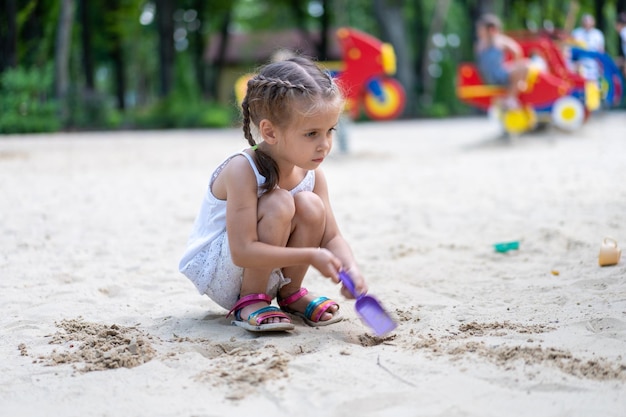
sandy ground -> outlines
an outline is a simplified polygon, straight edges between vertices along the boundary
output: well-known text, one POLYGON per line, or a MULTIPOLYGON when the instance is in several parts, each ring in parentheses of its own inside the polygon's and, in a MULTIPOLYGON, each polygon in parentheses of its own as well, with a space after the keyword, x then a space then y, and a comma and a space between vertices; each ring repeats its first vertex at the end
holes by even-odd
POLYGON ((575 135, 550 130, 509 141, 495 139, 498 129, 484 118, 359 124, 351 127, 349 155, 334 154, 325 163, 335 212, 375 295, 399 323, 396 332, 379 339, 357 318, 353 302, 341 298, 338 287, 311 270, 305 283, 313 292, 340 300, 346 321, 326 328, 310 328, 300 322, 291 334, 258 336, 231 325, 223 310, 198 292, 176 268, 211 169, 228 154, 246 146, 238 130, 65 134, 0 138, 0 401, 1 416, 477 416, 626 416, 626 259, 611 267, 598 267, 598 251, 605 236, 611 236, 626 247, 626 114, 597 115, 575 135), (519 250, 496 253, 493 243, 519 240, 519 250))

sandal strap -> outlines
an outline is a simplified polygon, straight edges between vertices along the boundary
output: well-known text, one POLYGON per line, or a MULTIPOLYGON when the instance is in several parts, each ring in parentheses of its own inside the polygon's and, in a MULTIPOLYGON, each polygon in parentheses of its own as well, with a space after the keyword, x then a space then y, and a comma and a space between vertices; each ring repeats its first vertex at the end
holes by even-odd
POLYGON ((270 318, 276 317, 290 319, 287 315, 274 306, 267 306, 255 311, 249 315, 247 321, 251 324, 257 326, 267 319, 270 318))
POLYGON ((314 322, 318 322, 323 314, 331 307, 338 304, 334 301, 322 296, 317 298, 313 300, 308 304, 304 314, 308 319, 314 322))
POLYGON ((228 313, 226 317, 229 317, 232 313, 242 309, 248 305, 255 303, 259 301, 264 301, 270 304, 272 299, 269 295, 261 293, 257 293, 255 294, 250 294, 239 299, 232 309, 228 313))
POLYGON ((278 301, 278 303, 280 307, 284 307, 289 305, 295 302, 303 297, 308 294, 308 290, 306 288, 302 287, 299 290, 287 297, 278 301))

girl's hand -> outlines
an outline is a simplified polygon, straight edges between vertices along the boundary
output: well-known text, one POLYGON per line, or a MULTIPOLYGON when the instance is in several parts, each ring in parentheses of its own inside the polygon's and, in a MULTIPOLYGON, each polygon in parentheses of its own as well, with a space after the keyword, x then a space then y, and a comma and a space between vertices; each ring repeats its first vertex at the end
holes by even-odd
POLYGON ((311 265, 317 269, 323 276, 331 278, 334 282, 339 283, 339 278, 338 273, 341 267, 341 261, 333 253, 328 250, 323 248, 318 248, 320 249, 315 250, 312 258, 311 265))
MULTIPOLYGON (((352 267, 344 270, 351 278, 354 284, 356 292, 359 295, 367 293, 368 289, 367 285, 364 278, 356 267, 352 267)), ((355 297, 349 292, 345 286, 342 286, 341 290, 341 294, 345 297, 349 299, 354 299, 355 297)))

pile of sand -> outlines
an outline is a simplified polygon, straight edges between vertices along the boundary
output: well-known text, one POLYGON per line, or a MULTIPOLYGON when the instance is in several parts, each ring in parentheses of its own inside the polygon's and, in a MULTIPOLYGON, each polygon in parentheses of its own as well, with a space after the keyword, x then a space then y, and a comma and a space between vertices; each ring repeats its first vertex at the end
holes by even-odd
MULTIPOLYGON (((135 327, 125 327, 114 324, 108 325, 87 322, 80 318, 75 319, 63 320, 56 325, 62 330, 49 337, 49 343, 60 346, 47 356, 41 356, 37 358, 40 362, 50 365, 73 364, 80 372, 98 371, 123 367, 132 368, 143 364, 153 359, 157 353, 151 344, 152 337, 146 335, 135 327)), ((25 345, 21 344, 20 351, 26 351, 25 345)))

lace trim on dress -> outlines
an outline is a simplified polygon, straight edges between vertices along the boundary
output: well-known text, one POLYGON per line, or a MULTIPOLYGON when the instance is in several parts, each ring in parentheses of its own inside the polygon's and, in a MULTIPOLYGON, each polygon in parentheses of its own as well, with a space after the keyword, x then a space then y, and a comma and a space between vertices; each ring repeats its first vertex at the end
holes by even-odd
POLYGON ((297 186, 290 190, 290 195, 294 195, 302 191, 312 191, 315 186, 315 171, 311 170, 307 172, 307 173, 301 182, 297 186))

